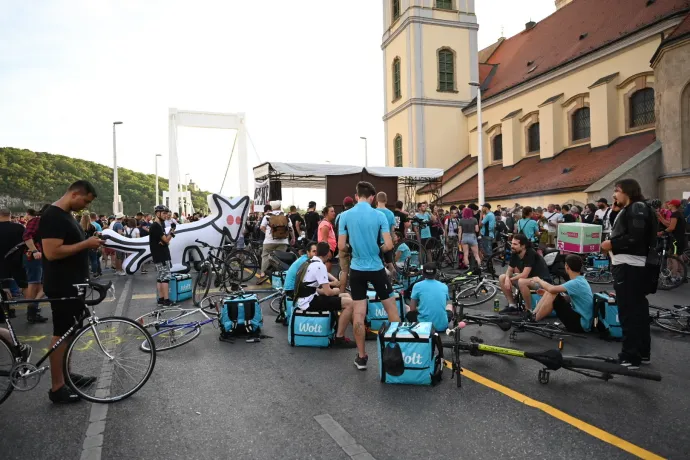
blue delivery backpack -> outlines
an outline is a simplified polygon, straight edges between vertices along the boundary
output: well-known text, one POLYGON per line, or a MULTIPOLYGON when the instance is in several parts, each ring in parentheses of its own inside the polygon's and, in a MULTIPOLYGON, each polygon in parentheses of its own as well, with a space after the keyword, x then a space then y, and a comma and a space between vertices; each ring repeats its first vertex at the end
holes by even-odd
POLYGON ((329 347, 335 334, 335 326, 338 320, 332 312, 311 312, 308 310, 302 310, 298 308, 293 308, 288 321, 288 343, 292 346, 325 348, 329 347))
POLYGON ((593 316, 595 329, 599 331, 601 338, 612 340, 617 340, 622 339, 623 335, 622 327, 620 323, 618 308, 615 297, 611 297, 608 293, 604 292, 594 294, 594 312, 593 316))
POLYGON ((192 284, 192 277, 188 274, 177 274, 171 276, 168 285, 169 295, 169 299, 174 302, 179 302, 190 299, 193 293, 192 284))
POLYGON ((381 382, 393 384, 434 385, 441 381, 443 368, 443 346, 440 338, 436 333, 431 322, 413 323, 384 323, 378 334, 379 358, 379 375, 381 382))
MULTIPOLYGON (((377 331, 382 327, 384 323, 389 321, 386 311, 381 301, 374 290, 370 290, 367 292, 368 302, 366 318, 366 322, 373 331, 377 331)), ((402 296, 399 291, 394 291, 393 295, 395 296, 398 309, 399 316, 402 320, 404 317, 404 305, 402 296)))
POLYGON ((263 326, 263 320, 260 305, 256 295, 240 295, 235 297, 227 298, 223 301, 219 323, 221 331, 221 337, 227 338, 233 336, 243 335, 256 336, 260 336, 261 330, 263 326))
POLYGON ((284 272, 276 272, 271 275, 271 287, 274 289, 278 289, 283 287, 284 280, 285 274, 284 272))

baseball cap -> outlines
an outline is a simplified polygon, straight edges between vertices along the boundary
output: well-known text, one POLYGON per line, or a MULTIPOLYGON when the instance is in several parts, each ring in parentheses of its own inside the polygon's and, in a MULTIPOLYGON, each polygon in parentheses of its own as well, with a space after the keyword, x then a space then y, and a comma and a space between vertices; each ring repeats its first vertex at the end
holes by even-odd
POLYGON ((676 199, 672 199, 674 200, 671 200, 666 203, 667 205, 671 205, 675 207, 680 207, 681 205, 681 201, 676 199))
POLYGON ((422 269, 423 274, 425 278, 433 278, 436 276, 437 270, 437 266, 435 262, 425 263, 422 269))
POLYGON ((597 203, 603 203, 608 205, 608 203, 607 199, 602 197, 598 201, 597 199, 597 203))
POLYGON ((344 198, 343 202, 343 206, 352 206, 354 205, 354 201, 352 197, 348 196, 344 198))
POLYGON ((491 209, 491 205, 488 203, 486 203, 481 206, 483 207, 487 207, 485 208, 491 209))

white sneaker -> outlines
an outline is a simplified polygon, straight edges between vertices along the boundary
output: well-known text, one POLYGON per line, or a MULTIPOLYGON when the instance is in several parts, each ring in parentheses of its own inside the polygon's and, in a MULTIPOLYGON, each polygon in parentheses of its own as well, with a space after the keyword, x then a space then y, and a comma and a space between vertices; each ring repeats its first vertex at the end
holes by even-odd
POLYGON ((120 271, 115 273, 118 275, 121 276, 125 276, 128 274, 124 271, 120 271))

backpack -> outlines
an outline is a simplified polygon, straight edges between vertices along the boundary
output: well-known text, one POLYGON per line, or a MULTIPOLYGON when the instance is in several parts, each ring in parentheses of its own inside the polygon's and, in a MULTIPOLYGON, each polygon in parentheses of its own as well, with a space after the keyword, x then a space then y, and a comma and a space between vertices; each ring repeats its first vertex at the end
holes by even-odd
POLYGON ((256 295, 240 295, 224 299, 219 320, 219 324, 222 338, 227 338, 240 335, 259 336, 263 325, 262 313, 258 299, 256 295))
POLYGON ((268 220, 268 225, 272 231, 272 239, 284 239, 288 238, 289 234, 289 225, 290 225, 288 217, 282 212, 279 214, 270 216, 268 220))
POLYGON ((495 230, 495 234, 507 234, 508 232, 508 227, 504 221, 500 219, 497 219, 495 230))
POLYGON ((620 323, 617 303, 615 297, 610 297, 608 293, 604 292, 594 294, 594 313, 593 317, 595 329, 599 332, 601 338, 605 340, 611 340, 616 341, 622 339, 623 335, 622 327, 620 323))
POLYGON ((309 265, 315 261, 310 259, 301 265, 296 275, 295 284, 294 294, 292 299, 295 305, 295 308, 297 308, 297 302, 300 297, 306 297, 316 292, 316 287, 305 286, 303 285, 305 276, 308 269, 309 265))
POLYGON ((128 238, 132 238, 132 236, 134 229, 132 228, 128 228, 128 232, 126 229, 125 232, 125 236, 128 238))
POLYGON ((425 385, 434 385, 441 382, 443 370, 443 345, 431 322, 400 323, 396 322, 391 323, 385 322, 378 333, 379 363, 379 378, 381 382, 392 384, 425 385))

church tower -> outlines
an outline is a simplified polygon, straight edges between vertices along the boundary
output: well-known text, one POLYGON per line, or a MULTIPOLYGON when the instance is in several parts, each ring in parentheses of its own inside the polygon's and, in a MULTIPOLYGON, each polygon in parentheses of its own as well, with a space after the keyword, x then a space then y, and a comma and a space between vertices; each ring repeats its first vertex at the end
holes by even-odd
POLYGON ((478 80, 478 62, 477 23, 475 13, 475 0, 383 0, 384 31, 382 46, 384 61, 385 108, 384 119, 386 142, 386 165, 391 166, 440 168, 446 169, 468 154, 469 147, 467 122, 462 111, 476 95, 476 89, 468 84, 478 80))

